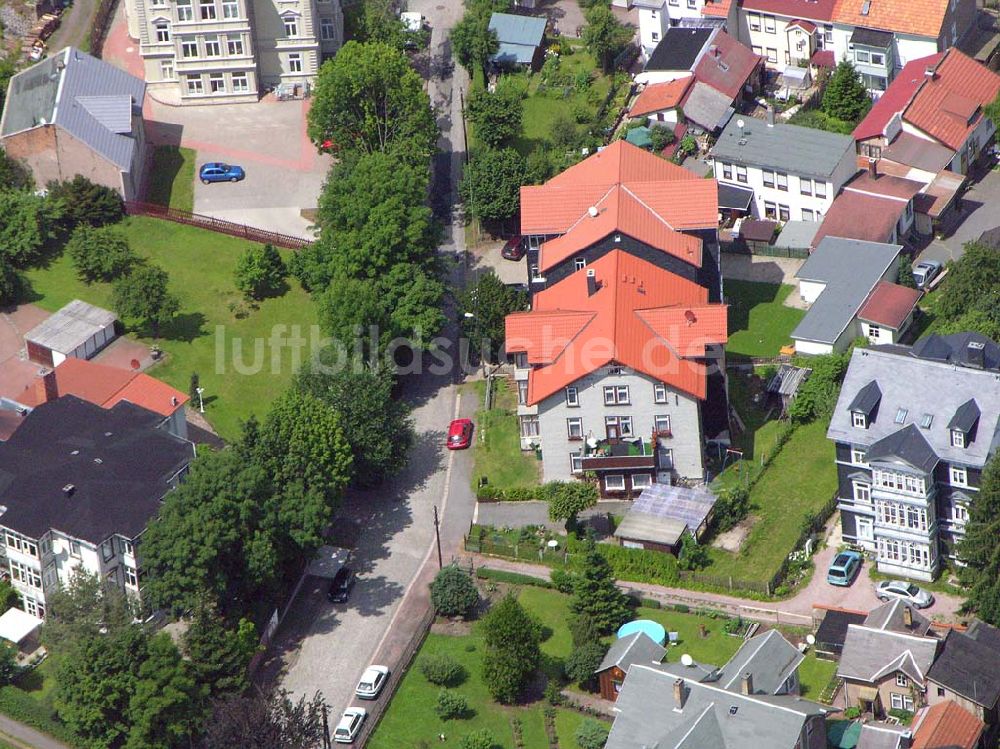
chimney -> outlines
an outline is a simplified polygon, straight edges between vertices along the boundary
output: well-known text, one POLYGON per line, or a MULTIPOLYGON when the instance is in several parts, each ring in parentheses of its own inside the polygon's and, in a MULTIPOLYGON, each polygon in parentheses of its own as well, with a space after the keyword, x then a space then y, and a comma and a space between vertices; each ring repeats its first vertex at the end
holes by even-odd
POLYGON ((929 65, 925 67, 925 77, 930 80, 936 80, 937 75, 936 72, 936 67, 933 65, 929 65))
POLYGON ((766 111, 766 123, 768 127, 773 127, 775 123, 775 112, 773 106, 768 105, 766 111))
POLYGON ((909 730, 900 735, 897 746, 897 749, 910 749, 912 745, 913 739, 913 735, 909 730))
POLYGON ((718 46, 713 44, 709 48, 709 55, 714 58, 719 56, 719 51, 718 46))
POLYGON ((58 398, 58 393, 56 377, 54 370, 43 370, 43 374, 36 380, 35 387, 35 392, 39 405, 58 398))
POLYGON ((587 287, 587 291, 588 297, 594 295, 598 288, 596 278, 596 271, 593 269, 588 269, 586 273, 587 287))
POLYGON ((868 158, 868 172, 869 176, 876 179, 878 175, 877 170, 877 160, 874 158, 868 158))
POLYGON ((974 368, 983 369, 985 364, 984 358, 985 350, 985 344, 978 341, 971 341, 967 346, 967 358, 969 366, 974 368))
POLYGON ((912 611, 909 606, 904 606, 902 614, 903 619, 903 623, 906 628, 912 628, 913 624, 912 611))
POLYGON ((740 686, 741 694, 746 695, 753 695, 753 680, 751 672, 748 671, 743 673, 740 682, 740 686))
POLYGON ((676 678, 673 684, 673 695, 676 709, 683 709, 686 700, 685 687, 685 683, 683 678, 676 678))

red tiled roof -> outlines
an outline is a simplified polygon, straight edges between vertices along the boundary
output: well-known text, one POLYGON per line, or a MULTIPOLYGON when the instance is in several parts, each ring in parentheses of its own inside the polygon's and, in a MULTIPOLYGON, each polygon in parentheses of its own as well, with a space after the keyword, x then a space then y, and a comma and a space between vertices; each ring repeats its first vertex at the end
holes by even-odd
POLYGON ((810 21, 801 19, 794 19, 785 26, 788 28, 798 27, 811 34, 816 31, 817 27, 815 24, 810 21))
POLYGON ((851 191, 845 191, 835 198, 812 242, 813 247, 817 246, 824 237, 829 236, 877 242, 889 242, 894 228, 905 210, 906 201, 873 196, 851 191))
POLYGON ((891 283, 880 281, 872 291, 858 312, 858 317, 863 320, 896 330, 900 329, 923 294, 918 290, 891 283))
POLYGON ((532 312, 515 313, 506 318, 507 351, 528 353, 529 359, 544 364, 531 370, 528 382, 528 404, 535 404, 591 372, 615 362, 652 376, 683 392, 704 400, 707 388, 705 364, 688 359, 703 357, 706 344, 726 342, 726 307, 707 303, 707 289, 622 251, 616 249, 589 265, 586 273, 578 272, 534 296, 532 312), (587 273, 592 271, 597 290, 589 294, 587 273))
POLYGON ((774 14, 795 19, 807 19, 815 21, 830 21, 833 16, 836 0, 744 0, 743 5, 744 9, 774 14))
POLYGON ((937 38, 940 34, 947 12, 950 0, 870 0, 837 0, 832 19, 836 22, 852 26, 937 38), (862 15, 862 10, 867 4, 867 12, 862 15))
POLYGON ((564 234, 587 213, 588 208, 605 198, 618 185, 626 187, 648 208, 648 222, 664 221, 675 230, 713 228, 717 226, 717 185, 714 180, 705 180, 685 169, 624 141, 619 140, 539 186, 522 186, 521 191, 521 233, 525 235, 564 234))
POLYGON ((687 76, 672 81, 647 85, 640 93, 631 107, 629 113, 629 117, 638 117, 674 108, 678 106, 687 90, 694 80, 693 76, 687 76))
POLYGON ((733 0, 706 0, 701 12, 703 16, 718 17, 728 17, 729 11, 733 0))
POLYGON ((984 729, 984 723, 955 702, 944 701, 925 709, 918 717, 914 733, 912 749, 973 749, 977 744, 984 729))
POLYGON ((903 113, 904 120, 954 150, 960 149, 982 117, 981 108, 994 100, 1000 90, 1000 76, 953 47, 937 65, 935 78, 926 77, 903 113))
POLYGON ((753 53, 750 48, 740 43, 726 32, 721 31, 712 39, 717 51, 713 56, 711 49, 703 55, 695 68, 694 73, 697 80, 734 99, 740 94, 747 81, 758 67, 763 64, 764 58, 753 53))
POLYGON ((879 99, 872 107, 866 116, 856 127, 852 134, 856 141, 880 136, 884 134, 886 126, 895 114, 900 113, 906 108, 924 79, 924 72, 927 66, 937 64, 945 54, 938 53, 930 56, 911 61, 902 69, 879 99))
POLYGON ((910 200, 924 188, 924 183, 902 177, 883 173, 879 173, 874 177, 867 171, 861 171, 852 181, 845 185, 843 189, 869 194, 906 200, 910 200))
POLYGON ((810 64, 817 67, 824 68, 836 68, 836 58, 833 50, 822 49, 824 50, 816 50, 810 59, 810 64))

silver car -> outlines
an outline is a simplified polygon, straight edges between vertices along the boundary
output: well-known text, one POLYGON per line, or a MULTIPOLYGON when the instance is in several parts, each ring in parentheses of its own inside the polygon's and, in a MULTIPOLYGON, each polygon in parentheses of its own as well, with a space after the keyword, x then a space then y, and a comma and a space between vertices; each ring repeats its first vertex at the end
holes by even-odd
POLYGON ((356 696, 362 699, 367 699, 372 700, 376 699, 387 682, 389 677, 390 671, 387 667, 379 665, 372 665, 366 669, 359 682, 356 689, 356 696))
POLYGON ((886 580, 876 584, 876 594, 880 600, 885 601, 895 598, 901 599, 919 609, 930 607, 935 602, 932 594, 912 583, 906 581, 886 580))
POLYGON ((353 743, 359 732, 367 716, 367 711, 362 708, 350 707, 345 710, 342 717, 334 730, 334 742, 348 744, 353 743))
POLYGON ((940 273, 942 266, 940 262, 932 260, 927 260, 919 263, 913 267, 913 275, 914 281, 918 289, 924 290, 928 287, 936 276, 940 273))

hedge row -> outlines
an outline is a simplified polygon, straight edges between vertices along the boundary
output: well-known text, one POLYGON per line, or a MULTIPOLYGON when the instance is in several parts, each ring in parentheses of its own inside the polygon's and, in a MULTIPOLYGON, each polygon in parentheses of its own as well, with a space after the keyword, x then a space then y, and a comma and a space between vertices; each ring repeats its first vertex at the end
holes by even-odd
MULTIPOLYGON (((671 587, 678 585, 679 579, 676 558, 671 555, 651 550, 632 549, 609 544, 597 544, 597 549, 608 562, 616 579, 655 584, 671 587)), ((582 555, 575 555, 573 567, 583 561, 582 555)))
POLYGON ((545 588, 554 588, 553 584, 549 581, 532 576, 519 573, 482 567, 479 567, 476 572, 477 578, 487 580, 518 585, 528 585, 545 588))
POLYGON ((504 489, 488 484, 477 488, 477 501, 550 501, 561 493, 570 493, 574 495, 585 495, 592 498, 595 504, 599 497, 597 485, 593 483, 553 481, 538 486, 524 487, 512 487, 504 489))
POLYGON ((13 686, 7 685, 0 688, 0 713, 50 735, 71 746, 78 746, 79 739, 72 733, 68 727, 58 721, 50 709, 20 689, 13 686))

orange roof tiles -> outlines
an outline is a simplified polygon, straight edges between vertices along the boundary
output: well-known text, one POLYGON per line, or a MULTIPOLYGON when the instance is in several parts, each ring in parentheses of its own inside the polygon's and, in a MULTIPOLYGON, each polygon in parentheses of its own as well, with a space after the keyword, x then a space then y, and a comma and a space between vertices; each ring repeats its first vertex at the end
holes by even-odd
POLYGON ((904 110, 923 81, 925 68, 929 65, 936 65, 943 58, 943 52, 937 54, 911 61, 899 72, 883 94, 873 105, 866 116, 857 126, 852 134, 856 141, 883 135, 890 120, 897 114, 904 110))
POLYGON ((861 307, 858 313, 859 319, 875 323, 896 330, 900 329, 923 294, 918 290, 880 280, 861 307))
POLYGON ((638 117, 674 108, 678 106, 694 80, 694 76, 688 76, 667 82, 650 84, 645 87, 633 103, 629 112, 629 117, 638 117))
POLYGON ((973 749, 977 744, 984 729, 984 723, 955 702, 943 701, 926 709, 918 718, 914 731, 912 749, 973 749))
POLYGON ((926 76, 902 115, 904 120, 954 150, 961 148, 982 117, 982 107, 992 102, 1000 91, 1000 76, 955 48, 948 50, 937 65, 934 78, 926 76))
POLYGON ((524 351, 542 363, 529 372, 528 404, 535 404, 591 372, 613 361, 658 379, 681 391, 702 399, 706 397, 706 369, 703 363, 689 359, 704 356, 705 344, 726 342, 726 307, 707 304, 707 289, 617 249, 588 265, 587 273, 578 272, 534 296, 532 312, 509 315, 505 325, 509 351, 524 351))
POLYGON ((732 0, 706 0, 702 10, 702 16, 721 17, 727 17, 732 4, 732 0))
POLYGON ((940 35, 947 12, 950 0, 871 0, 870 4, 863 0, 837 0, 833 10, 832 20, 836 23, 841 23, 853 26, 935 38, 940 35), (864 16, 861 9, 868 4, 868 12, 864 16))
POLYGON ((703 179, 677 165, 620 140, 539 186, 525 186, 521 188, 521 233, 525 235, 552 235, 565 233, 584 216, 589 208, 606 197, 617 186, 627 187, 652 215, 649 220, 661 220, 677 231, 718 227, 717 185, 715 181, 703 179))

